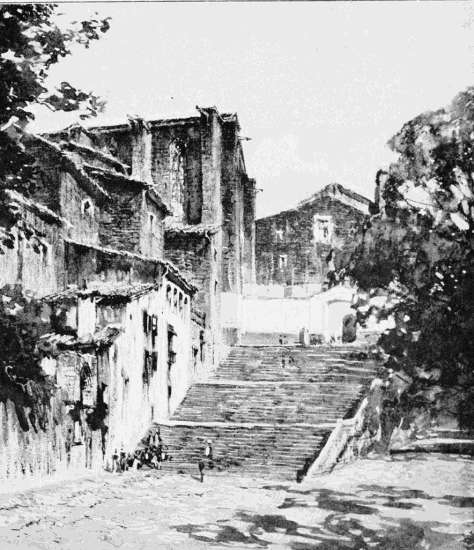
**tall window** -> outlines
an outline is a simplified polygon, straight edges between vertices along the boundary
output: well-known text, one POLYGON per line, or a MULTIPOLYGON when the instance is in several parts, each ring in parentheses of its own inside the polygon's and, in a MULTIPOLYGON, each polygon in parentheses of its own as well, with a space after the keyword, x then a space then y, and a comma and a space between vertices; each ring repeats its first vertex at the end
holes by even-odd
POLYGON ((287 256, 286 254, 284 255, 279 255, 278 258, 278 266, 280 270, 285 270, 287 267, 287 256))
POLYGON ((315 215, 313 223, 314 237, 315 242, 326 244, 330 244, 332 239, 333 231, 333 224, 331 216, 315 215))
POLYGON ((92 202, 88 199, 83 199, 81 205, 81 211, 84 216, 92 218, 94 214, 94 210, 92 202))
POLYGON ((184 149, 183 145, 174 140, 170 143, 169 152, 169 197, 174 217, 180 220, 183 220, 184 212, 184 149))

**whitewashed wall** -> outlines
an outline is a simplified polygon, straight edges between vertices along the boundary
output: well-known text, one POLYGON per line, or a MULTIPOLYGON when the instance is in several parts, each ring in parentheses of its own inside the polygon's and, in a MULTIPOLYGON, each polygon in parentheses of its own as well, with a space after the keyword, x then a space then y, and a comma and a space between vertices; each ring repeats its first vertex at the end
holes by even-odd
POLYGON ((304 326, 308 327, 310 323, 310 301, 307 299, 283 298, 244 298, 243 303, 242 332, 290 333, 297 334, 304 326))
POLYGON ((342 333, 342 320, 344 316, 353 312, 351 306, 354 290, 347 287, 339 286, 309 298, 265 298, 245 297, 242 302, 241 309, 241 331, 251 333, 289 333, 298 334, 303 327, 308 328, 311 333, 321 334, 328 338, 332 336, 339 337, 342 333))
POLYGON ((109 351, 110 385, 108 389, 109 423, 109 433, 106 453, 109 457, 116 450, 132 451, 153 421, 168 418, 183 399, 193 379, 191 354, 190 309, 189 295, 185 306, 183 296, 182 308, 167 300, 166 287, 171 286, 173 294, 176 286, 166 281, 162 288, 132 301, 126 308, 121 323, 123 331, 109 351), (143 329, 143 313, 145 309, 149 315, 158 315, 158 333, 155 350, 158 354, 157 372, 153 372, 148 385, 143 383, 144 353, 145 349, 152 350, 143 329), (176 361, 171 368, 172 397, 168 404, 168 324, 172 325, 176 333, 175 342, 176 361))

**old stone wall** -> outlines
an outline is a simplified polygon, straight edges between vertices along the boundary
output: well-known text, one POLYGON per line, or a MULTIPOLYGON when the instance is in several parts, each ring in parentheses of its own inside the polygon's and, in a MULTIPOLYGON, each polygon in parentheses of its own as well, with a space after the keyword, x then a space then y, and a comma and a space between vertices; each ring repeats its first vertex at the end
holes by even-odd
MULTIPOLYGON (((217 346, 221 338, 220 307, 220 282, 219 277, 221 270, 220 265, 221 257, 219 244, 220 234, 212 234, 209 239, 204 235, 184 233, 180 235, 175 232, 167 232, 165 238, 165 256, 175 264, 189 281, 199 288, 193 299, 193 307, 205 315, 205 342, 211 353, 215 342, 217 346)), ((218 353, 215 352, 214 357, 207 355, 206 363, 213 364, 218 360, 218 353)))
POLYGON ((120 254, 103 248, 84 245, 76 242, 65 241, 64 270, 66 277, 66 284, 81 286, 85 280, 87 283, 96 282, 124 283, 141 282, 154 282, 159 278, 162 268, 159 263, 141 259, 135 256, 125 253, 120 254))
POLYGON ((137 185, 121 185, 116 183, 106 187, 112 199, 103 206, 99 226, 99 241, 102 246, 119 250, 125 250, 151 257, 161 258, 163 254, 163 229, 162 224, 164 215, 161 209, 147 196, 145 191, 137 185))
POLYGON ((212 257, 210 244, 206 237, 202 235, 197 235, 170 233, 167 232, 165 238, 165 253, 167 258, 184 274, 187 279, 195 285, 198 289, 193 301, 196 308, 202 311, 208 315, 210 314, 210 286, 211 288, 212 257))
POLYGON ((103 458, 102 433, 98 430, 94 430, 87 424, 84 411, 71 413, 73 406, 66 404, 64 390, 55 390, 45 407, 41 427, 36 421, 34 425, 29 418, 29 411, 27 407, 21 413, 27 420, 27 428, 19 421, 17 408, 10 399, 0 401, 0 480, 40 479, 56 475, 62 476, 71 475, 91 469, 96 470, 103 467, 103 458))
POLYGON ((144 256, 156 258, 164 258, 164 230, 163 225, 164 215, 162 210, 147 196, 145 192, 142 192, 141 221, 141 225, 139 251, 144 256))
MULTIPOLYGON (((125 304, 106 305, 92 304, 89 299, 81 300, 74 306, 78 319, 85 314, 89 319, 89 324, 99 330, 113 323, 120 323, 121 330, 106 348, 63 351, 52 345, 41 362, 52 393, 34 417, 28 407, 9 400, 4 391, 0 393, 0 479, 40 478, 58 474, 62 475, 83 473, 88 470, 112 466, 112 455, 117 451, 133 452, 140 440, 153 422, 168 418, 183 398, 195 375, 191 358, 192 353, 190 296, 168 279, 162 286, 125 304)), ((37 390, 30 384, 25 390, 38 398, 37 390)))
POLYGON ((222 197, 223 189, 222 174, 223 152, 223 134, 222 125, 219 119, 217 111, 213 109, 206 109, 201 112, 201 146, 202 158, 201 162, 202 182, 202 223, 208 223, 225 224, 223 217, 223 211, 222 197))
POLYGON ((120 189, 116 192, 112 192, 112 199, 105 206, 101 218, 99 229, 99 236, 100 242, 103 246, 120 250, 128 250, 134 252, 140 252, 140 240, 142 228, 142 199, 141 192, 134 189, 128 189, 124 186, 120 186, 120 189))
POLYGON ((99 207, 91 196, 81 188, 70 174, 66 172, 62 172, 60 178, 59 213, 69 222, 66 233, 67 237, 76 240, 86 243, 95 244, 99 244, 99 222, 101 215, 99 207))
POLYGON ((36 160, 38 167, 38 171, 35 178, 32 194, 35 200, 54 211, 59 213, 60 209, 60 185, 62 169, 55 156, 51 154, 50 148, 39 142, 28 143, 28 151, 36 160))
POLYGON ((132 135, 129 128, 125 127, 118 131, 100 132, 98 139, 109 152, 118 158, 122 162, 132 168, 133 158, 132 135))
MULTIPOLYGON (((255 215, 255 182, 247 177, 239 134, 238 119, 233 116, 219 114, 214 107, 199 109, 199 116, 177 119, 150 121, 146 123, 149 133, 145 139, 151 139, 150 149, 151 177, 158 192, 172 208, 175 219, 187 224, 209 223, 223 226, 222 246, 222 272, 219 276, 220 291, 241 293, 243 282, 254 281, 255 263, 254 251, 255 237, 254 221, 255 215)), ((103 141, 118 154, 123 162, 133 162, 133 153, 137 148, 133 125, 128 126, 96 129, 103 141)), ((144 163, 148 155, 142 155, 144 163)))
POLYGON ((255 180, 251 179, 247 179, 244 184, 243 199, 243 212, 244 234, 243 269, 243 276, 244 284, 250 284, 255 283, 255 263, 256 259, 255 254, 255 245, 256 231, 255 224, 256 202, 256 197, 255 180))
POLYGON ((53 292, 64 285, 64 272, 62 268, 63 264, 64 248, 61 234, 63 230, 61 224, 56 222, 48 222, 33 212, 23 208, 18 223, 10 229, 13 236, 12 248, 6 246, 2 247, 3 254, 0 264, 0 287, 8 284, 12 285, 19 284, 25 289, 33 292, 40 296, 53 292), (27 231, 18 229, 20 225, 27 228, 27 231))
POLYGON ((224 154, 222 166, 222 203, 223 225, 223 273, 222 278, 224 292, 242 293, 242 273, 244 237, 244 187, 246 179, 241 162, 240 149, 235 123, 228 123, 224 126, 223 137, 224 154))
POLYGON ((257 220, 256 225, 256 262, 257 284, 287 284, 320 283, 324 281, 327 271, 326 259, 332 248, 335 252, 335 268, 341 267, 348 260, 357 243, 365 216, 363 212, 332 197, 323 195, 318 200, 292 210, 285 211, 275 215, 257 220), (328 242, 316 242, 314 231, 314 215, 331 217, 333 226, 332 236, 328 242))
POLYGON ((201 130, 198 118, 191 118, 186 123, 170 124, 151 123, 152 142, 151 153, 151 165, 153 181, 160 195, 164 197, 168 203, 176 209, 177 201, 182 204, 175 213, 178 219, 186 223, 200 223, 202 219, 203 197, 201 162, 201 130))

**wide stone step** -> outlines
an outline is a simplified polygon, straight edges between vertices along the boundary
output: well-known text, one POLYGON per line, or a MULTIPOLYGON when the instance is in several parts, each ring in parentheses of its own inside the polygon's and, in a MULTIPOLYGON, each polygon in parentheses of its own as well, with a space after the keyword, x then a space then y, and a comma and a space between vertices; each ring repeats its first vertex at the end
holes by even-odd
POLYGON ((285 426, 271 425, 256 425, 249 427, 237 427, 224 423, 209 426, 187 425, 160 425, 161 437, 173 460, 164 463, 163 468, 168 469, 197 472, 197 463, 202 458, 207 439, 212 441, 215 470, 241 470, 249 473, 254 472, 274 474, 293 480, 297 470, 305 465, 305 460, 312 460, 331 431, 329 427, 294 426, 290 428, 285 426))
POLYGON ((351 414, 363 397, 372 379, 378 374, 379 364, 365 359, 360 349, 341 346, 304 348, 297 346, 240 346, 233 348, 208 382, 193 385, 171 419, 160 424, 161 437, 172 459, 163 463, 162 468, 198 475, 197 463, 202 459, 207 440, 211 440, 214 454, 214 470, 206 470, 206 474, 225 471, 294 480, 297 471, 308 466, 317 456, 339 419, 351 414))
POLYGON ((243 385, 203 383, 191 387, 184 400, 172 417, 176 420, 251 422, 266 422, 291 423, 302 422, 316 424, 323 422, 334 422, 344 414, 360 398, 363 388, 362 384, 329 385, 319 386, 310 384, 284 385, 259 385, 256 392, 252 385, 243 385))

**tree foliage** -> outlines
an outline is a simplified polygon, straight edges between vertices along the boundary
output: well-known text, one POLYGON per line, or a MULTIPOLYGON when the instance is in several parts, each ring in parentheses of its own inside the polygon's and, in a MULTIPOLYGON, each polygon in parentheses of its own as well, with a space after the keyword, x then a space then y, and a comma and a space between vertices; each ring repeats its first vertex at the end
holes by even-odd
POLYGON ((474 427, 474 162, 473 150, 474 130, 474 88, 469 88, 457 96, 448 108, 423 114, 405 124, 389 144, 398 155, 398 160, 390 166, 388 172, 379 174, 380 212, 372 217, 365 231, 364 237, 353 258, 353 273, 361 288, 368 293, 361 302, 361 320, 374 312, 380 319, 392 319, 392 327, 381 336, 380 344, 388 355, 388 366, 408 375, 412 381, 402 400, 408 410, 419 407, 435 414, 449 413, 457 415, 462 426, 474 427), (388 298, 373 306, 373 296, 383 294, 388 298))
POLYGON ((79 90, 67 82, 63 82, 54 90, 48 89, 47 80, 50 68, 64 58, 70 55, 75 44, 88 48, 92 42, 99 39, 109 28, 109 20, 97 18, 73 23, 66 30, 58 24, 57 6, 53 4, 2 4, 0 8, 0 182, 3 188, 15 188, 27 194, 34 173, 33 160, 22 146, 15 129, 22 128, 33 118, 32 105, 42 105, 54 111, 78 111, 81 118, 93 116, 102 109, 103 103, 94 93, 79 90))
MULTIPOLYGON (((12 247, 12 239, 7 230, 19 220, 12 210, 5 189, 13 189, 27 195, 33 190, 36 173, 35 160, 28 152, 22 143, 23 129, 34 117, 34 106, 42 105, 53 111, 77 111, 81 118, 93 117, 102 109, 103 103, 94 93, 81 91, 65 81, 52 90, 48 87, 47 80, 51 67, 72 53, 75 45, 88 48, 92 42, 99 39, 109 28, 109 20, 96 18, 72 23, 66 28, 59 24, 57 5, 52 4, 1 4, 0 9, 0 224, 8 238, 2 241, 3 245, 12 247)), ((41 317, 41 305, 22 294, 20 288, 4 288, 0 289, 0 401, 10 400, 14 403, 19 421, 23 429, 43 427, 52 391, 51 384, 42 371, 37 346, 38 338, 50 327, 41 317)), ((34 231, 23 223, 17 227, 28 240, 34 231)))
POLYGON ((49 322, 42 317, 42 306, 40 302, 24 294, 20 287, 7 285, 0 289, 0 347, 2 351, 0 359, 0 401, 5 402, 9 399, 14 403, 19 421, 23 429, 27 430, 29 426, 25 412, 29 409, 29 419, 32 426, 36 428, 37 422, 41 428, 45 418, 44 413, 48 406, 51 393, 50 383, 46 380, 40 364, 41 358, 37 345, 39 338, 50 330, 49 322))

